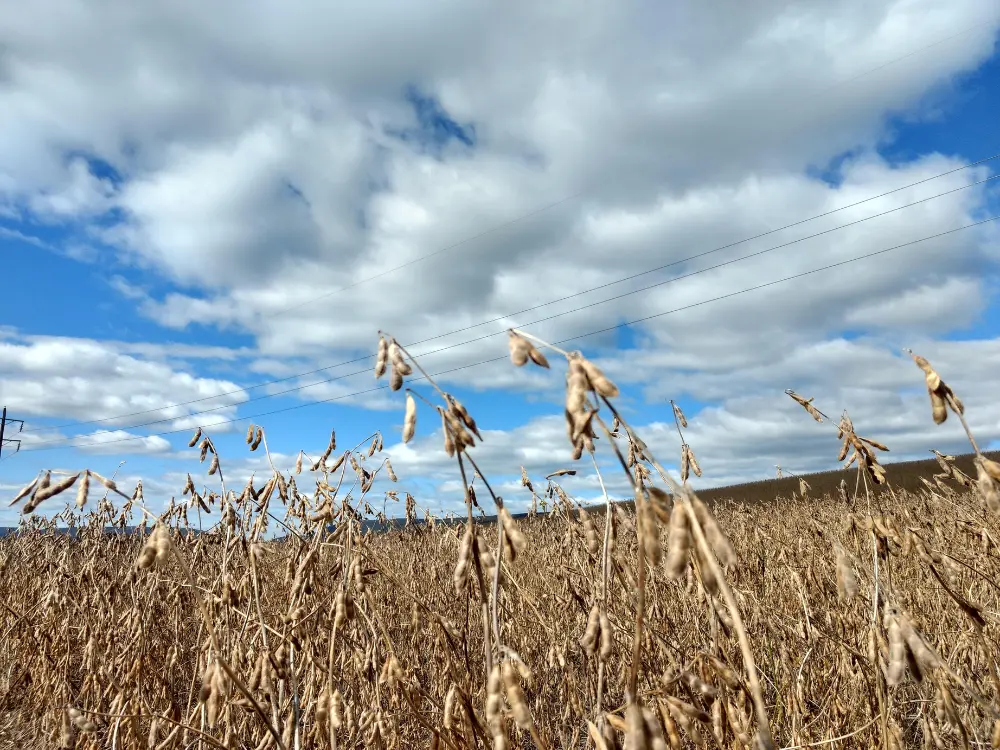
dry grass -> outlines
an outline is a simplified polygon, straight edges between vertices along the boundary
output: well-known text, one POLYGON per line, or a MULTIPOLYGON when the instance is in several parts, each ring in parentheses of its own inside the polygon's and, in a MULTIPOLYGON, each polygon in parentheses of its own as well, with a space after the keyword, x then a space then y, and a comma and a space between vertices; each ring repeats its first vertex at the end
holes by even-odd
MULTIPOLYGON (((635 505, 586 514, 553 477, 523 480, 527 493, 547 499, 549 510, 515 522, 474 465, 478 426, 460 403, 440 390, 434 408, 445 427, 445 445, 468 489, 465 524, 426 523, 383 534, 361 533, 374 476, 393 473, 378 436, 338 454, 335 438, 313 466, 315 490, 304 493, 304 475, 279 473, 240 492, 225 488, 224 462, 207 435, 194 437, 223 491, 201 498, 190 481, 183 501, 155 519, 143 509, 141 487, 129 498, 111 481, 85 471, 71 478, 42 475, 20 499, 41 512, 75 484, 78 505, 47 521, 35 516, 20 535, 0 541, 0 746, 52 748, 492 748, 867 747, 998 747, 1000 539, 992 509, 999 466, 977 455, 974 476, 942 457, 940 480, 919 488, 898 487, 875 455, 881 444, 859 436, 845 417, 836 429, 858 472, 851 488, 750 504, 721 501, 711 507, 661 470, 661 464, 613 408, 617 389, 590 361, 552 348, 567 357, 567 434, 572 451, 589 464, 595 436, 619 458, 635 489, 635 505), (212 534, 186 534, 189 511, 220 519, 212 534), (116 537, 103 532, 141 515, 148 534, 116 537), (475 523, 473 506, 494 505, 499 523, 475 523), (120 501, 89 501, 94 481, 120 501), (73 523, 77 538, 48 532, 57 521, 73 523), (284 528, 284 541, 265 541, 276 524, 284 528)), ((380 342, 378 376, 389 371, 393 391, 419 366, 390 336, 380 342)), ((549 367, 536 339, 511 332, 513 363, 549 367)), ((935 420, 943 405, 961 417, 961 401, 935 375, 926 374, 935 420)), ((688 421, 676 410, 683 464, 694 472, 698 463, 682 432, 688 421)), ((417 428, 416 392, 407 390, 405 438, 417 428)), ((246 437, 250 449, 268 451, 264 430, 253 426, 246 437)), ((421 508, 407 495, 404 514, 415 520, 421 508)))

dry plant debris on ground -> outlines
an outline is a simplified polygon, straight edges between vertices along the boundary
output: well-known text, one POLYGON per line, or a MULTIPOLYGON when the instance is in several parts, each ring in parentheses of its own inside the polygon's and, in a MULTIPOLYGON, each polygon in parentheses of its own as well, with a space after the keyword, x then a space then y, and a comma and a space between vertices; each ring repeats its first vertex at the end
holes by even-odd
MULTIPOLYGON (((807 397, 788 393, 839 442, 851 477, 820 493, 802 476, 789 496, 756 502, 704 501, 686 483, 702 470, 683 433, 688 421, 675 404, 682 481, 674 480, 614 406, 617 387, 588 359, 511 330, 512 363, 552 368, 544 348, 566 359, 566 427, 570 453, 601 480, 594 449, 610 450, 633 485, 633 503, 586 510, 559 485, 563 470, 542 479, 521 475, 533 509, 527 518, 514 519, 474 462, 479 429, 466 408, 427 377, 434 398, 405 389, 404 441, 413 438, 424 400, 443 425, 444 446, 466 488, 467 518, 449 524, 428 514, 410 494, 387 493, 407 518, 403 529, 375 534, 362 522, 383 515, 370 489, 379 473, 396 480, 379 435, 339 453, 334 433, 323 455, 238 489, 225 486, 225 460, 200 429, 192 440, 222 491, 200 493, 190 477, 181 499, 157 517, 145 510, 141 484, 130 495, 96 472, 43 473, 14 498, 30 515, 19 534, 0 540, 0 748, 452 748, 616 748, 999 747, 1000 743, 1000 528, 1000 466, 978 450, 961 402, 925 359, 913 356, 925 376, 935 422, 956 415, 976 452, 970 464, 937 453, 938 473, 902 487, 878 457, 890 447, 860 435, 847 413, 831 421, 807 397), (195 517, 217 520, 210 533, 192 533, 195 517), (473 510, 487 506, 498 522, 482 523, 473 510), (77 501, 45 519, 72 490, 77 501), (109 534, 140 521, 141 534, 109 534), (314 487, 306 493, 303 472, 312 472, 314 487), (72 535, 52 533, 58 524, 72 526, 72 535)), ((420 366, 391 336, 381 335, 376 370, 397 392, 420 366)), ((250 426, 246 443, 270 457, 263 428, 250 426)))

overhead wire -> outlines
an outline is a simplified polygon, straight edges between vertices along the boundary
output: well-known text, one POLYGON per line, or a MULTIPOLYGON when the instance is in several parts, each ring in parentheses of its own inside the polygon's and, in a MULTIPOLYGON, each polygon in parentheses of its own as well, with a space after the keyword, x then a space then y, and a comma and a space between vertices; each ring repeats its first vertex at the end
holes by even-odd
MULTIPOLYGON (((405 344, 409 348, 501 321, 633 280, 774 234, 818 219, 826 217, 978 165, 1000 158, 998 153, 970 163, 795 222, 621 278, 503 315, 405 344)), ((248 391, 294 380, 341 367, 370 360, 373 355, 369 354, 289 376, 258 383, 196 399, 168 404, 155 408, 95 419, 42 427, 25 427, 24 432, 52 431, 124 420, 145 414, 162 413, 167 410, 233 395, 241 395, 248 391)), ((541 322, 669 283, 811 239, 994 180, 1000 176, 997 174, 972 183, 875 214, 861 219, 768 248, 727 262, 596 302, 535 322, 541 322)), ((180 416, 168 417, 127 426, 114 425, 126 429, 133 429, 226 409, 319 386, 359 374, 352 372, 292 388, 188 413, 180 416)), ((499 335, 500 331, 429 352, 434 353, 499 335)))
MULTIPOLYGON (((622 322, 600 329, 551 342, 557 346, 598 335, 742 295, 881 255, 900 249, 983 225, 1000 219, 999 214, 978 221, 911 241, 867 253, 820 267, 756 285, 669 310, 622 322)), ((389 386, 382 385, 325 399, 308 402, 266 412, 216 422, 203 426, 208 429, 226 424, 234 424, 315 406, 386 390, 389 386)), ((145 439, 152 437, 191 432, 190 427, 89 443, 75 442, 69 445, 48 445, 51 441, 38 443, 22 448, 21 453, 46 450, 77 449, 145 439)), ((508 359, 507 354, 433 373, 433 378, 508 359)), ((409 379, 410 383, 424 380, 424 376, 416 376, 409 379)))

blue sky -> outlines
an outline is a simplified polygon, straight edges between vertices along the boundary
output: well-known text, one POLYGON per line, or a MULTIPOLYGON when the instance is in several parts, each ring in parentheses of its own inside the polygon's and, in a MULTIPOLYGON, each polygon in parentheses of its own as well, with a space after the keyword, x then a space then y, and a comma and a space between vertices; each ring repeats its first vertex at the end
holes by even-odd
MULTIPOLYGON (((380 429, 405 488, 432 507, 455 507, 455 468, 442 457, 436 416, 422 410, 415 444, 400 447, 401 394, 352 394, 376 387, 368 361, 292 377, 373 353, 380 326, 407 343, 460 329, 566 296, 574 298, 418 346, 419 353, 496 332, 498 336, 420 358, 431 373, 506 354, 504 326, 521 325, 721 262, 724 268, 537 324, 528 329, 553 341, 613 326, 953 228, 1000 212, 996 183, 966 187, 997 172, 1000 160, 602 290, 592 288, 853 203, 999 153, 1000 63, 995 40, 1000 16, 976 3, 926 3, 940 23, 915 33, 906 3, 884 1, 873 11, 846 2, 840 13, 821 7, 788 38, 788 13, 757 10, 744 38, 712 37, 703 51, 677 39, 641 65, 648 40, 641 16, 607 5, 607 27, 595 38, 577 20, 561 30, 527 11, 511 11, 512 41, 497 42, 491 18, 470 15, 460 35, 429 27, 368 70, 332 74, 313 50, 278 46, 254 68, 249 48, 213 57, 224 42, 200 34, 195 17, 180 25, 164 49, 139 50, 109 42, 96 62, 62 41, 69 30, 7 25, 15 73, 0 86, 0 105, 12 113, 0 155, 0 247, 8 280, 0 322, 0 402, 25 423, 23 452, 0 462, 0 486, 11 489, 44 468, 122 470, 164 503, 185 473, 199 469, 182 431, 211 417, 244 420, 260 413, 272 448, 289 467, 298 449, 320 453, 333 427, 343 448, 380 429), (955 193, 742 262, 739 257, 955 188, 955 193), (158 85, 132 90, 136 82, 106 71, 142 63, 158 85), (211 75, 195 83, 179 56, 190 44, 192 59, 215 60, 211 75), (66 437, 93 443, 98 429, 124 431, 97 453, 67 444, 66 437), (339 376, 328 384, 246 403, 269 393, 339 376), (558 54, 512 54, 544 39, 558 54), (809 49, 820 57, 807 71, 794 64, 809 49), (828 36, 823 21, 844 24, 840 43, 828 36), (426 51, 454 48, 451 59, 426 51)), ((835 442, 785 403, 783 387, 806 388, 831 415, 845 407, 910 458, 938 446, 961 450, 961 433, 929 425, 917 370, 900 355, 900 346, 917 345, 955 372, 986 443, 1000 440, 1000 417, 982 377, 999 355, 995 227, 987 225, 825 273, 678 312, 576 343, 622 386, 621 406, 674 466, 678 447, 668 400, 676 397, 691 421, 689 440, 706 469, 702 484, 722 484, 770 475, 776 462, 805 471, 833 466, 835 442)), ((544 474, 570 459, 561 423, 563 370, 554 354, 552 373, 515 370, 508 361, 459 370, 442 379, 489 432, 478 455, 516 501, 520 465, 544 474)), ((265 468, 242 444, 247 420, 209 428, 236 478, 265 468)), ((129 19, 83 5, 94 27, 139 34, 129 19)), ((573 490, 592 499, 596 478, 581 471, 573 490)))

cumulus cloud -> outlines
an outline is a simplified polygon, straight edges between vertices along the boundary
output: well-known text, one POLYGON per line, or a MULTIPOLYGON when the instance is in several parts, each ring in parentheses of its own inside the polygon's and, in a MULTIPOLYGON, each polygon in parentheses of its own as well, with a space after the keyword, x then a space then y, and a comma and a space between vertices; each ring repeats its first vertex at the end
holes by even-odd
POLYGON ((98 430, 92 433, 80 436, 72 441, 71 445, 86 453, 119 455, 123 453, 132 454, 152 455, 165 453, 171 451, 171 444, 165 439, 157 435, 145 436, 136 435, 124 430, 98 430), (123 449, 121 443, 127 443, 127 448, 123 449))
MULTIPOLYGON (((341 8, 353 32, 342 49, 325 37, 322 46, 306 28, 332 12, 306 3, 280 12, 269 2, 220 8, 220 27, 183 4, 166 16, 151 8, 139 15, 61 2, 61 22, 38 24, 21 15, 9 24, 8 128, 20 156, 6 160, 14 196, 71 192, 84 161, 59 162, 61 148, 87 148, 130 177, 115 193, 115 204, 128 218, 105 235, 125 253, 180 281, 212 290, 212 304, 188 307, 195 314, 248 327, 274 350, 309 344, 298 323, 330 320, 315 336, 341 343, 331 324, 380 288, 382 298, 405 299, 410 310, 381 310, 391 323, 405 312, 442 320, 497 292, 509 272, 544 266, 532 284, 517 278, 521 301, 535 297, 555 267, 587 261, 573 276, 578 282, 603 270, 611 247, 626 268, 646 260, 648 248, 681 239, 711 240, 720 206, 710 200, 755 175, 779 182, 846 149, 874 142, 886 113, 911 105, 956 72, 974 67, 991 52, 999 14, 980 3, 920 4, 920 24, 912 4, 888 0, 871 6, 850 2, 705 9, 693 2, 666 13, 649 2, 626 8, 610 2, 595 3, 583 15, 570 6, 507 8, 502 15, 439 2, 411 29, 412 13, 367 4, 341 8), (300 301, 302 288, 321 293, 385 271, 584 188, 585 196, 411 270, 275 322, 271 313, 300 301), (474 148, 452 137, 446 159, 415 146, 448 134, 441 121, 420 128, 401 94, 415 80, 458 122, 475 124, 474 148), (336 64, 345 50, 377 48, 392 52, 348 67, 336 64), (870 70, 961 30, 960 37, 870 74, 870 70), (226 12, 239 13, 239 40, 222 33, 226 12), (100 55, 84 42, 90 33, 101 37, 100 55), (385 40, 404 36, 408 42, 386 49, 385 40), (593 235, 579 254, 577 233, 593 235), (806 98, 802 95, 832 87, 832 95, 806 98), (271 51, 264 62, 255 39, 271 51), (122 140, 138 146, 123 154, 122 140)), ((806 187, 802 200, 743 204, 750 219, 803 207, 821 187, 787 184, 788 192, 806 187)), ((160 318, 177 326, 189 322, 169 297, 160 318)))
POLYGON ((31 197, 30 204, 31 211, 39 216, 58 220, 67 218, 77 220, 84 219, 91 215, 101 215, 112 207, 116 191, 110 180, 100 178, 93 174, 87 161, 81 158, 71 159, 67 167, 67 180, 55 189, 40 191, 31 197))
MULTIPOLYGON (((185 425, 184 418, 197 409, 220 407, 212 413, 215 420, 232 418, 238 404, 246 400, 247 395, 237 384, 225 380, 194 376, 187 370, 175 369, 163 362, 122 353, 114 343, 85 339, 28 336, 0 341, 0 400, 27 421, 34 417, 55 417, 83 422, 104 421, 108 427, 137 421, 135 416, 106 420, 109 415, 127 415, 139 412, 143 422, 155 422, 165 429, 185 425), (197 402, 178 406, 181 401, 197 402)), ((168 349, 161 356, 179 353, 168 349)), ((204 417, 198 423, 215 421, 204 417)), ((136 347, 149 352, 151 347, 136 347)))
MULTIPOLYGON (((428 272, 404 271, 315 304, 331 314, 319 318, 307 307, 266 319, 251 312, 261 350, 281 357, 323 351, 322 364, 349 363, 321 377, 336 378, 349 392, 366 383, 365 363, 350 362, 374 349, 374 330, 382 327, 404 342, 427 341, 411 349, 436 372, 459 369, 445 379, 485 387, 509 386, 508 370, 501 365, 467 366, 504 354, 504 327, 521 325, 551 341, 603 330, 619 322, 653 317, 641 325, 653 346, 682 350, 688 357, 728 350, 730 356, 765 356, 766 349, 745 345, 752 339, 777 347, 858 326, 898 330, 949 330, 974 320, 988 301, 981 269, 991 265, 996 231, 982 226, 930 240, 924 238, 970 224, 984 197, 982 185, 906 208, 914 201, 975 183, 976 171, 960 172, 819 221, 716 252, 710 251, 761 232, 760 213, 766 210, 782 217, 771 225, 821 214, 955 168, 956 161, 934 157, 899 168, 873 162, 846 168, 843 181, 836 188, 802 176, 786 176, 725 190, 706 188, 640 212, 592 212, 584 229, 549 244, 547 253, 522 260, 495 254, 504 263, 491 270, 472 265, 461 273, 476 274, 478 289, 432 277, 428 272), (875 257, 714 303, 706 301, 916 240, 924 240, 875 257), (866 222, 869 216, 897 208, 901 210, 866 222), (942 252, 950 256, 948 268, 941 267, 942 252), (794 206, 779 215, 775 206, 794 206)), ((185 325, 187 314, 209 320, 240 310, 237 290, 234 298, 205 299, 194 305, 165 303, 160 322, 185 325)), ((252 298, 257 309, 278 297, 287 301, 308 282, 292 271, 252 298)), ((579 341, 579 346, 608 346, 616 341, 612 332, 579 341)), ((307 399, 327 391, 311 387, 301 394, 307 399)))

